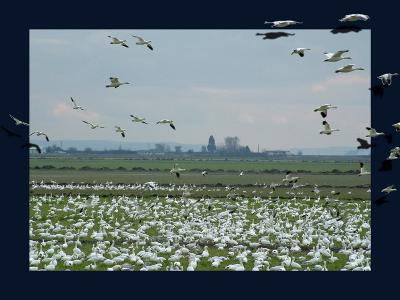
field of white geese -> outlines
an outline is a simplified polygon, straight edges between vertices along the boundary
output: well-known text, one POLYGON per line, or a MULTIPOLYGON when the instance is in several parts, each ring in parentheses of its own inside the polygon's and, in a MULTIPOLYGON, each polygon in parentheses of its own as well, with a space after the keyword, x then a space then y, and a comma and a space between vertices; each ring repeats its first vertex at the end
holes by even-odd
POLYGON ((211 187, 191 185, 159 185, 155 183, 128 185, 107 183, 87 186, 31 182, 29 230, 30 241, 29 270, 39 270, 159 271, 370 271, 371 243, 370 213, 371 205, 369 200, 339 200, 334 197, 321 197, 310 192, 308 196, 281 198, 277 196, 261 196, 256 193, 242 193, 238 187, 211 187), (118 190, 121 194, 108 194, 103 191, 118 190), (131 191, 147 193, 143 196, 133 195, 131 191), (40 189, 42 193, 32 193, 40 189), (222 191, 226 197, 220 197, 222 191))

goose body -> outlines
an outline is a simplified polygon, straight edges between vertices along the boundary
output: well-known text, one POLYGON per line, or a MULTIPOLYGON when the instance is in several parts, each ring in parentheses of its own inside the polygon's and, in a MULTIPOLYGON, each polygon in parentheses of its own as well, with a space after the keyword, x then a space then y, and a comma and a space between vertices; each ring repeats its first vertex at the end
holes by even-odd
POLYGON ((111 83, 108 85, 105 86, 108 88, 112 87, 117 88, 122 85, 127 84, 131 84, 128 82, 122 82, 122 83, 120 82, 118 77, 111 77, 109 78, 111 83))
POLYGON ((284 20, 282 21, 273 21, 271 22, 265 21, 264 24, 272 24, 271 27, 276 28, 281 28, 286 27, 292 25, 301 24, 304 22, 300 22, 291 20, 284 20))
POLYGON ((349 52, 349 50, 340 50, 332 53, 324 52, 324 54, 326 57, 325 62, 336 62, 345 59, 351 59, 351 57, 344 57, 343 54, 349 52))
POLYGON ((169 124, 172 129, 176 130, 176 129, 173 123, 173 120, 163 119, 155 123, 158 124, 169 124))
POLYGON ((132 122, 142 123, 144 124, 148 124, 145 120, 145 118, 132 115, 129 116, 132 118, 132 122))
POLYGON ((399 158, 400 158, 400 147, 396 147, 390 150, 390 154, 388 158, 386 159, 391 160, 395 160, 399 158))
POLYGON ((177 164, 174 164, 174 166, 170 171, 171 174, 175 173, 175 174, 177 177, 178 179, 180 176, 180 172, 187 170, 185 169, 184 169, 177 167, 177 164))
POLYGON ((365 136, 367 137, 371 137, 371 138, 379 136, 381 136, 386 135, 382 132, 377 132, 374 128, 366 127, 366 129, 367 129, 369 133, 365 136))
POLYGON ((387 74, 383 74, 377 77, 377 78, 381 80, 382 84, 385 85, 390 86, 392 82, 392 77, 395 76, 400 75, 397 73, 385 73, 387 74))
POLYGON ((153 50, 153 48, 151 44, 150 45, 151 41, 147 41, 143 38, 139 36, 131 35, 134 37, 138 40, 136 43, 136 45, 143 45, 147 46, 150 50, 153 50))
POLYGON ((297 54, 301 57, 304 57, 304 54, 306 50, 312 50, 308 48, 296 48, 292 51, 291 55, 296 54, 297 54))
POLYGON ((332 135, 331 134, 336 131, 340 131, 340 129, 331 129, 330 124, 328 122, 324 121, 322 123, 324 126, 324 130, 320 131, 320 134, 332 135))
POLYGON ((399 121, 398 123, 391 125, 395 128, 396 132, 400 132, 400 122, 399 121))
POLYGON ((73 109, 78 110, 84 110, 82 106, 78 106, 72 97, 70 97, 71 100, 73 104, 73 109))
POLYGON ((291 171, 287 171, 285 177, 282 181, 286 183, 296 183, 298 181, 299 177, 291 176, 291 171))
POLYGON ((91 126, 91 129, 102 128, 106 128, 102 126, 101 126, 97 124, 95 124, 84 120, 81 122, 83 122, 91 126))
POLYGON ((325 104, 315 109, 314 108, 314 112, 320 112, 321 116, 324 118, 328 117, 327 116, 327 111, 330 109, 336 109, 337 107, 330 104, 325 104))
POLYGON ((115 131, 119 133, 121 133, 122 137, 126 138, 125 137, 125 134, 126 130, 121 128, 120 126, 115 126, 115 131))
POLYGON ((29 126, 29 124, 20 120, 16 118, 10 114, 8 115, 14 120, 16 125, 19 126, 17 125, 22 125, 29 126))
POLYGON ((335 73, 347 73, 358 70, 364 70, 363 68, 359 67, 355 68, 354 66, 356 65, 353 64, 350 64, 346 65, 336 70, 335 69, 335 73))
POLYGON ((109 43, 111 44, 120 45, 124 47, 129 48, 129 47, 126 43, 127 41, 126 40, 122 40, 112 36, 107 36, 113 40, 109 43))
POLYGON ((392 192, 397 191, 397 190, 394 185, 391 185, 381 190, 381 192, 383 192, 387 194, 391 193, 392 192))
POLYGON ((347 15, 346 15, 342 18, 338 20, 341 22, 351 22, 363 20, 361 21, 367 21, 369 18, 369 16, 364 14, 349 14, 347 15))
POLYGON ((44 136, 47 142, 49 142, 49 138, 48 138, 47 134, 46 134, 43 132, 39 131, 35 131, 31 133, 30 136, 33 135, 40 136, 44 136))

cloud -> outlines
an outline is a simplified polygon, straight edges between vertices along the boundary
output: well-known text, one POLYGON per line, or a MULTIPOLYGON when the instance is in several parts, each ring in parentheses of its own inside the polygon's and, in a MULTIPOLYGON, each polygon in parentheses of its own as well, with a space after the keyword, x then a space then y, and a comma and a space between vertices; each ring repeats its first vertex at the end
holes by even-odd
POLYGON ((96 112, 80 111, 75 111, 72 107, 67 105, 64 103, 59 103, 53 108, 52 112, 54 116, 59 117, 72 117, 77 119, 81 119, 94 120, 99 118, 99 114, 95 113, 96 112))
POLYGON ((351 87, 357 85, 369 85, 370 81, 369 77, 355 74, 353 75, 343 74, 339 74, 343 76, 339 76, 331 77, 322 81, 316 83, 311 86, 311 91, 315 93, 317 93, 322 92, 331 88, 342 86, 351 87))

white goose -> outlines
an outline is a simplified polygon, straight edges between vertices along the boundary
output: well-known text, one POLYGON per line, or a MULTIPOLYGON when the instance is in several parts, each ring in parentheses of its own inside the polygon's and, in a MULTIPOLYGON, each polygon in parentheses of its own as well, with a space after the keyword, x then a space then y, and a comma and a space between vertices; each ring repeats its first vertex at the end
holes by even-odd
POLYGON ((321 134, 331 135, 333 133, 331 132, 340 131, 340 129, 331 129, 330 124, 328 122, 324 121, 322 123, 324 126, 324 130, 320 131, 320 135, 321 134))
POLYGON ((185 169, 184 169, 177 167, 177 164, 174 164, 174 166, 170 171, 171 175, 173 173, 177 174, 176 175, 178 179, 180 176, 180 172, 187 170, 185 169))
POLYGON ((172 129, 176 130, 176 129, 173 123, 173 120, 163 119, 155 123, 158 124, 169 124, 172 129))
POLYGON ((49 142, 49 138, 48 138, 47 134, 46 134, 43 132, 39 131, 35 131, 31 133, 30 136, 33 135, 40 136, 44 136, 47 142, 49 142))
POLYGON ((296 54, 297 54, 301 57, 304 57, 304 54, 305 50, 312 50, 308 48, 296 48, 292 51, 291 55, 296 54))
POLYGON ((328 117, 327 116, 327 111, 330 109, 336 109, 337 107, 330 104, 325 104, 315 109, 314 108, 314 112, 320 112, 321 116, 324 118, 328 117))
POLYGON ((77 105, 73 98, 71 96, 70 98, 73 104, 73 109, 78 110, 76 109, 80 110, 84 110, 83 107, 77 105))
POLYGON ((129 48, 129 46, 125 43, 128 41, 124 40, 121 40, 115 37, 109 36, 107 36, 113 40, 109 43, 112 44, 117 44, 117 45, 119 44, 124 47, 129 48))
POLYGON ((346 65, 336 70, 335 69, 335 73, 346 73, 358 70, 363 70, 365 69, 360 67, 354 68, 355 65, 353 64, 349 64, 347 65, 346 65))
POLYGON ((396 132, 400 132, 400 122, 397 123, 392 125, 394 127, 395 127, 396 132))
POLYGON ((395 76, 400 75, 397 73, 385 73, 387 74, 383 74, 377 77, 377 78, 381 80, 382 84, 385 85, 390 86, 392 82, 392 77, 395 76))
POLYGON ((381 190, 381 192, 383 192, 387 194, 390 194, 392 192, 397 191, 397 190, 394 185, 391 185, 381 190))
POLYGON ((17 126, 20 125, 30 126, 29 125, 29 124, 22 121, 16 118, 10 114, 9 115, 15 122, 17 126))
POLYGON ((386 134, 382 132, 377 132, 374 128, 366 127, 366 129, 367 129, 369 133, 365 136, 367 137, 371 137, 371 138, 379 136, 382 136, 386 134))
POLYGON ((272 24, 271 27, 280 28, 286 27, 292 25, 301 24, 304 22, 300 22, 291 20, 285 20, 283 21, 276 21, 268 22, 270 21, 265 21, 264 24, 272 24))
POLYGON ((287 171, 285 177, 282 181, 289 184, 292 183, 296 183, 299 178, 299 177, 289 175, 291 174, 291 171, 287 171))
POLYGON ((346 15, 342 18, 338 20, 341 22, 352 22, 361 20, 363 21, 367 21, 369 18, 369 16, 364 14, 350 14, 346 15))
POLYGON ((119 82, 119 78, 117 77, 111 77, 109 78, 111 82, 110 85, 106 85, 107 89, 108 88, 112 87, 117 88, 122 85, 127 84, 131 84, 128 82, 119 82))
POLYGON ((145 124, 149 124, 146 122, 145 123, 145 118, 141 117, 133 116, 135 115, 130 115, 131 118, 132 116, 132 122, 137 122, 145 124))
POLYGON ((91 129, 102 128, 106 128, 102 126, 101 126, 97 124, 95 124, 84 120, 81 122, 83 122, 91 126, 91 129))
POLYGON ((141 37, 139 36, 131 35, 134 37, 139 40, 138 41, 137 43, 136 41, 136 45, 143 45, 147 46, 150 50, 153 50, 153 48, 151 44, 150 45, 151 41, 147 41, 141 37))
POLYGON ((351 57, 344 57, 343 54, 349 52, 349 50, 340 50, 333 53, 324 52, 323 54, 326 56, 325 62, 336 62, 345 59, 351 59, 351 57))
POLYGON ((399 158, 400 158, 400 147, 396 147, 390 150, 390 154, 388 158, 386 159, 391 160, 395 160, 399 158))
POLYGON ((125 137, 125 134, 126 130, 121 128, 120 126, 115 126, 116 130, 115 131, 119 133, 121 133, 122 137, 126 138, 125 137))
POLYGON ((361 161, 360 166, 360 174, 359 172, 358 176, 369 175, 372 173, 365 171, 364 166, 364 165, 361 161))

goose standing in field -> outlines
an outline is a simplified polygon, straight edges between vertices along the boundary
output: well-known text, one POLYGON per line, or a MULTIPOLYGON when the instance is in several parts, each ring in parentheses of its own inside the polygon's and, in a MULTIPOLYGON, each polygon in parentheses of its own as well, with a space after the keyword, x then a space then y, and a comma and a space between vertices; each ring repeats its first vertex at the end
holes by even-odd
POLYGON ((204 176, 205 176, 209 173, 207 171, 203 171, 200 173, 204 176))
POLYGON ((122 85, 127 84, 131 84, 128 82, 119 82, 119 78, 117 77, 111 77, 109 78, 111 83, 109 84, 111 85, 106 85, 107 89, 108 88, 112 87, 117 88, 122 85))
POLYGON ((381 190, 381 192, 383 192, 387 194, 390 194, 392 192, 397 191, 397 190, 394 185, 391 185, 381 190))
POLYGON ((33 135, 40 136, 44 136, 47 142, 49 142, 49 138, 48 137, 44 132, 39 131, 35 131, 31 133, 30 136, 33 135))
POLYGON ((351 22, 363 20, 361 21, 367 21, 369 18, 369 16, 364 14, 349 14, 347 15, 346 15, 342 18, 338 20, 341 22, 351 22))
POLYGON ((358 70, 363 70, 365 69, 360 67, 354 68, 355 65, 353 64, 349 64, 347 65, 342 67, 336 70, 335 69, 335 73, 347 73, 358 70))
POLYGON ((330 124, 326 121, 325 120, 321 123, 324 125, 324 130, 320 131, 320 135, 321 134, 331 135, 333 133, 331 132, 340 131, 340 129, 331 129, 330 124))
POLYGON ((151 44, 150 45, 151 41, 147 41, 141 37, 139 36, 131 35, 134 37, 139 40, 138 41, 137 43, 136 41, 136 45, 143 45, 147 46, 150 50, 153 50, 153 48, 151 44))
POLYGON ((125 134, 126 130, 121 128, 120 126, 115 126, 116 130, 115 131, 119 133, 121 133, 122 137, 126 138, 125 137, 125 134))
POLYGON ((396 132, 400 132, 400 122, 397 123, 392 125, 394 127, 395 127, 396 132))
POLYGON ((292 51, 291 55, 296 54, 297 54, 301 57, 304 57, 304 54, 305 50, 312 50, 309 48, 296 48, 292 51))
POLYGON ((358 176, 369 175, 372 173, 365 171, 364 167, 364 163, 361 162, 360 165, 360 174, 359 172, 358 176))
POLYGON ((291 20, 286 20, 282 21, 276 21, 268 22, 270 21, 265 21, 264 24, 272 24, 271 27, 276 28, 281 28, 286 27, 292 25, 301 24, 304 22, 300 22, 291 20))
POLYGON ((20 120, 16 118, 10 114, 8 115, 14 120, 16 125, 19 126, 17 125, 22 125, 29 126, 29 124, 20 120))
POLYGON ((91 129, 102 128, 106 128, 102 126, 101 126, 97 124, 95 124, 84 120, 81 122, 83 122, 91 126, 91 129))
POLYGON ((373 138, 379 136, 383 136, 386 134, 382 132, 377 132, 374 128, 366 127, 366 128, 369 132, 366 136, 366 137, 370 137, 373 138))
POLYGON ((84 110, 83 107, 77 105, 73 98, 71 96, 70 98, 73 104, 73 109, 78 110, 84 110))
POLYGON ((115 44, 118 45, 118 44, 124 47, 129 48, 129 46, 125 43, 128 41, 124 40, 121 40, 115 37, 109 36, 107 36, 113 40, 109 43, 111 44, 115 44))
POLYGON ((145 118, 141 117, 133 116, 135 115, 131 115, 129 116, 133 118, 132 121, 132 122, 136 122, 145 124, 149 124, 145 121, 145 118))
POLYGON ((325 104, 315 109, 314 108, 314 112, 318 112, 319 111, 322 117, 325 118, 327 117, 327 111, 330 109, 336 109, 337 107, 330 104, 325 104))
POLYGON ((39 154, 43 153, 42 152, 41 149, 37 144, 31 143, 26 143, 22 145, 21 148, 28 147, 29 149, 33 148, 36 149, 39 154))
POLYGON ((349 50, 340 50, 333 53, 324 52, 323 54, 326 56, 325 62, 336 62, 345 59, 351 59, 351 57, 344 57, 343 54, 349 52, 349 50))
POLYGON ((385 73, 387 74, 383 74, 377 77, 377 78, 381 80, 382 84, 385 85, 390 86, 392 82, 392 77, 395 76, 400 75, 397 73, 385 73))
POLYGON ((176 174, 177 178, 180 178, 180 172, 187 170, 185 169, 184 169, 177 167, 177 164, 174 164, 174 166, 170 171, 171 174, 174 173, 176 174))
POLYGON ((176 129, 173 123, 173 120, 163 119, 155 123, 158 124, 169 124, 172 129, 176 130, 176 129))

